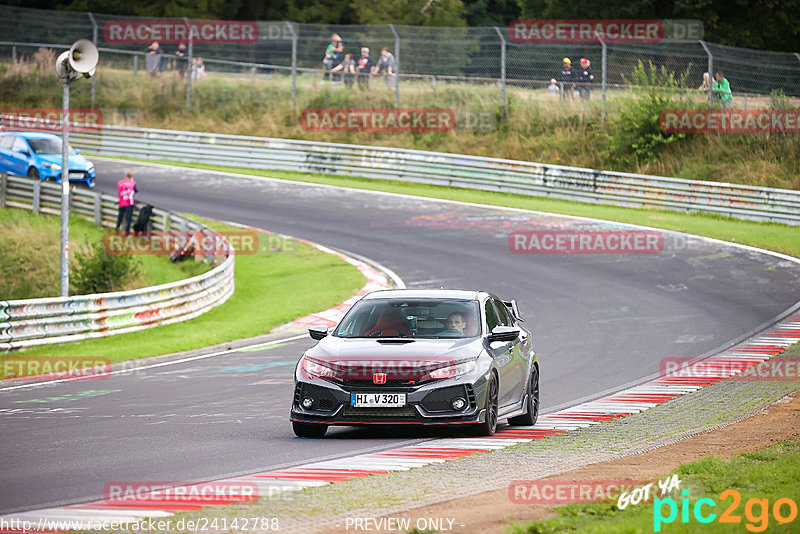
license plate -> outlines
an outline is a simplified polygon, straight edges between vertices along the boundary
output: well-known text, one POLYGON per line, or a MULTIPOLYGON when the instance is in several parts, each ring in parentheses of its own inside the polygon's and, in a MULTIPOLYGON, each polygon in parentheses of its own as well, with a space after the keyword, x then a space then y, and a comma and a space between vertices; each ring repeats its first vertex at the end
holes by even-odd
POLYGON ((354 407, 404 407, 406 404, 406 393, 351 393, 351 405, 354 407))
POLYGON ((82 178, 84 177, 84 173, 79 171, 70 171, 69 173, 69 177, 72 178, 82 178))

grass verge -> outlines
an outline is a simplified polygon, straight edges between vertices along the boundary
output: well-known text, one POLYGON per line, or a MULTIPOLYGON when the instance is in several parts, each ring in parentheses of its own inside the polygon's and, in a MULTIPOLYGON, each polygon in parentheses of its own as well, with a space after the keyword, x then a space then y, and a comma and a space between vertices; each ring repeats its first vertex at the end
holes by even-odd
MULTIPOLYGON (((275 327, 312 312, 323 310, 340 303, 350 297, 366 283, 364 276, 351 265, 335 256, 324 253, 311 246, 292 240, 284 240, 280 251, 275 251, 261 245, 257 254, 236 256, 235 280, 236 291, 225 303, 192 320, 131 333, 72 343, 37 347, 24 352, 27 356, 101 356, 117 362, 199 348, 267 333, 275 327)), ((241 231, 241 229, 204 219, 207 226, 222 231, 241 231)))
POLYGON ((284 171, 259 170, 159 160, 144 160, 133 158, 117 158, 152 162, 193 168, 236 173, 295 181, 324 184, 368 190, 380 191, 532 210, 560 214, 573 215, 647 226, 689 233, 762 248, 794 256, 800 257, 800 231, 795 227, 781 224, 744 221, 708 214, 689 214, 662 210, 626 208, 512 194, 489 192, 393 181, 376 180, 354 177, 340 177, 284 171))
POLYGON ((557 508, 558 517, 547 520, 512 526, 511 532, 515 534, 541 534, 561 532, 616 533, 645 532, 745 532, 793 532, 797 527, 797 505, 800 495, 797 483, 800 478, 800 441, 789 441, 775 446, 739 455, 728 461, 710 457, 680 466, 675 472, 681 480, 681 487, 690 494, 683 495, 677 491, 660 499, 619 509, 616 503, 573 504, 557 508), (781 524, 776 517, 775 506, 782 499, 778 512, 782 517, 789 518, 793 509, 793 521, 781 524), (670 522, 665 519, 671 516, 670 498, 674 501, 676 514, 670 522), (705 518, 714 518, 705 522, 699 521, 695 510, 699 510, 705 518), (725 523, 721 522, 724 511, 733 522, 725 523), (698 509, 695 504, 701 499, 707 499, 698 509))
MULTIPOLYGON (((59 295, 60 247, 60 217, 48 215, 34 215, 31 211, 17 208, 0 208, 0 300, 13 300, 55 296, 59 295)), ((161 256, 140 256, 135 260, 138 264, 138 274, 127 281, 119 290, 129 290, 172 282, 198 275, 210 269, 204 263, 186 262, 174 265, 161 256)), ((74 274, 75 265, 75 251, 86 252, 93 244, 103 240, 104 230, 83 218, 72 216, 70 220, 70 263, 74 274)))

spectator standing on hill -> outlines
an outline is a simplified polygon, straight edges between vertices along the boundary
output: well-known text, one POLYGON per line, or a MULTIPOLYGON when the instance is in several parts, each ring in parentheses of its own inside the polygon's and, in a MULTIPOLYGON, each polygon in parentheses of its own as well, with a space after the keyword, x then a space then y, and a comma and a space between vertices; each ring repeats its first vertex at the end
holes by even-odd
POLYGON ((590 62, 587 58, 580 58, 580 70, 577 72, 579 84, 578 88, 580 96, 582 100, 590 100, 590 84, 594 82, 594 77, 590 62))
POLYGON ((163 70, 163 51, 160 47, 158 41, 154 41, 146 50, 145 70, 152 76, 160 75, 163 70))
POLYGON ((390 89, 393 87, 397 73, 396 68, 396 61, 394 56, 389 51, 385 46, 381 51, 381 56, 374 69, 375 73, 385 70, 385 79, 386 87, 390 89))
POLYGON ((125 177, 117 183, 118 195, 118 214, 116 226, 116 231, 119 231, 123 218, 125 218, 125 232, 129 233, 132 220, 135 193, 139 191, 131 172, 126 172, 125 177))
POLYGON ((340 59, 344 49, 343 43, 341 38, 338 34, 334 33, 331 36, 331 42, 327 45, 323 61, 323 65, 325 72, 322 79, 326 80, 329 79, 330 71, 340 63, 340 59))
POLYGON ((559 94, 560 90, 560 89, 557 83, 556 79, 550 79, 550 84, 547 88, 549 94, 559 94))
POLYGON ((356 62, 352 58, 352 54, 345 54, 343 61, 338 65, 331 69, 331 73, 336 73, 340 71, 344 73, 344 83, 348 88, 353 86, 356 73, 356 62))
POLYGON ((183 78, 186 73, 188 65, 187 48, 185 43, 180 43, 175 53, 177 60, 177 70, 180 78, 183 78))
POLYGON ((731 109, 733 99, 729 81, 724 77, 722 71, 717 71, 715 74, 715 81, 713 85, 713 93, 720 101, 722 109, 731 109))
POLYGON ((375 62, 369 54, 369 48, 363 47, 361 50, 361 56, 357 63, 358 63, 358 76, 359 88, 363 89, 365 88, 369 88, 370 76, 375 65, 375 62))
POLYGON ((562 86, 561 96, 562 100, 566 98, 572 98, 575 87, 575 73, 572 68, 570 58, 566 57, 562 59, 562 69, 559 80, 562 86))

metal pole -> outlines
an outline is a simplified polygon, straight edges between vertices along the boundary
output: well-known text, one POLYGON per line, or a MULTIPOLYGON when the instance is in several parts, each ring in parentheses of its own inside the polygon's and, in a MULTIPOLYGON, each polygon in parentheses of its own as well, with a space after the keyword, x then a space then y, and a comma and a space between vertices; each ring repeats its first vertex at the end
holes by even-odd
POLYGON ((187 110, 191 108, 191 100, 192 82, 193 72, 192 68, 193 54, 193 40, 192 29, 187 17, 183 17, 187 26, 187 30, 189 37, 187 66, 187 77, 186 100, 186 108, 187 110))
POLYGON ((708 72, 709 76, 708 87, 708 105, 709 109, 713 107, 713 56, 710 50, 704 41, 700 40, 699 42, 706 52, 708 56, 708 72))
POLYGON ((392 23, 389 26, 394 36, 395 40, 395 95, 394 106, 395 108, 399 107, 399 77, 400 45, 400 40, 399 36, 394 27, 392 23))
POLYGON ((135 77, 138 73, 138 54, 135 54, 133 57, 133 73, 135 77))
POLYGON ((12 48, 12 63, 16 64, 17 60, 17 49, 16 45, 13 45, 12 48))
POLYGON ((601 118, 603 123, 605 123, 606 117, 607 87, 606 83, 607 77, 607 45, 598 32, 597 37, 601 44, 602 53, 601 55, 602 59, 601 68, 601 89, 602 97, 601 118))
POLYGON ((505 117, 506 107, 506 41, 502 33, 499 28, 495 27, 494 28, 501 40, 501 105, 503 114, 505 117))
POLYGON ((296 88, 297 66, 297 35, 293 28, 291 23, 287 21, 286 23, 292 36, 292 66, 291 70, 292 82, 291 91, 292 105, 296 107, 296 88))
MULTIPOLYGON (((87 12, 93 26, 93 37, 92 41, 96 48, 97 45, 98 35, 98 27, 95 18, 91 12, 87 12)), ((91 97, 91 107, 95 107, 96 94, 97 72, 92 76, 91 97)))
POLYGON ((69 71, 62 80, 63 89, 62 104, 63 123, 62 136, 62 167, 61 171, 62 187, 61 210, 61 257, 60 296, 65 297, 69 295, 69 182, 68 162, 69 130, 69 92, 70 74, 69 71))

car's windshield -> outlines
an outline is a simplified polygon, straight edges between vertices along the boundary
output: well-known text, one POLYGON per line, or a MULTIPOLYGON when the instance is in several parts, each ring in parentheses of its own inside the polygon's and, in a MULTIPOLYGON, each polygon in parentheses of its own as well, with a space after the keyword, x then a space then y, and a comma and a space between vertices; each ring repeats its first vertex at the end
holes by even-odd
POLYGON ((480 319, 477 302, 472 300, 442 299, 370 299, 362 300, 355 304, 342 321, 335 334, 339 337, 351 338, 372 337, 400 337, 433 339, 442 338, 463 338, 474 337, 480 334, 480 319))
MULTIPOLYGON (((61 138, 35 138, 33 139, 28 139, 30 145, 35 153, 40 154, 61 154, 62 150, 62 142, 61 138)), ((70 146, 69 153, 75 155, 76 154, 74 150, 70 146)))

